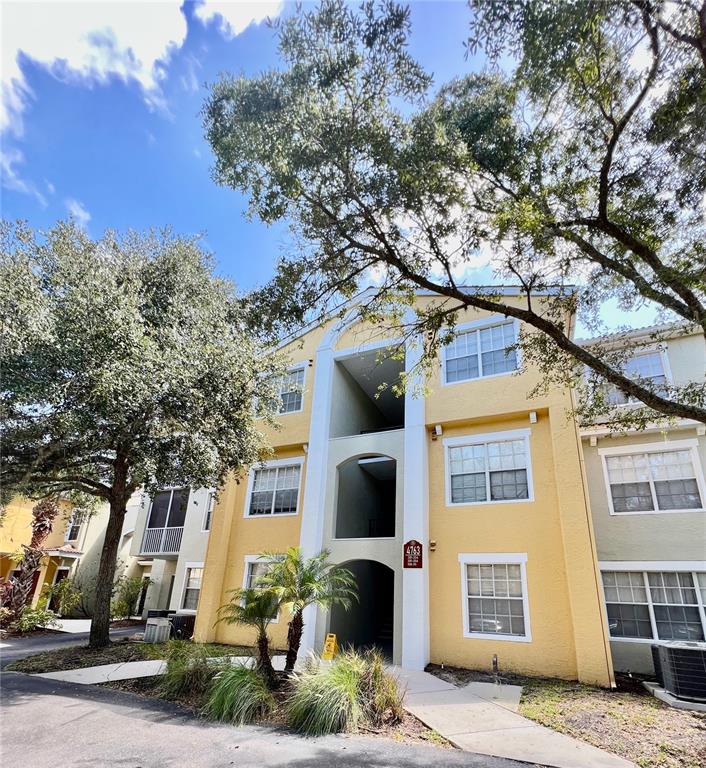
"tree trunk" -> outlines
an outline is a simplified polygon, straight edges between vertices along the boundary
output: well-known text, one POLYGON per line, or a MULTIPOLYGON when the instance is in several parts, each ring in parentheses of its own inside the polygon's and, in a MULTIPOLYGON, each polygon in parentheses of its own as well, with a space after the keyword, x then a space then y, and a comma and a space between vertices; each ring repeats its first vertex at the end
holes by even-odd
POLYGON ((126 488, 127 470, 127 462, 118 458, 115 463, 115 471, 112 495, 110 501, 110 512, 104 540, 96 583, 95 600, 89 640, 89 646, 93 648, 101 648, 109 645, 110 610, 114 584, 117 556, 127 504, 130 494, 126 488))
POLYGON ((269 649, 269 640, 266 634, 258 635, 257 643, 258 651, 258 665, 259 667, 266 677, 270 687, 274 687, 275 681, 275 673, 272 664, 269 649))
POLYGON ((300 610, 295 613, 288 626, 288 649, 286 659, 285 672, 289 673, 293 672, 301 642, 304 627, 303 616, 303 612, 300 610))

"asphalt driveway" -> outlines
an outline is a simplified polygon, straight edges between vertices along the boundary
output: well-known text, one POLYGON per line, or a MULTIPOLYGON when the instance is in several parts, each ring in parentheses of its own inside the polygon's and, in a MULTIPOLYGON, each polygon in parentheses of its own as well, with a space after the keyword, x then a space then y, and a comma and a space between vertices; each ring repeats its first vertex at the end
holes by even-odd
POLYGON ((477 768, 527 768, 527 764, 433 747, 404 745, 390 740, 356 736, 335 736, 318 739, 307 739, 271 729, 256 727, 237 728, 200 721, 178 706, 113 690, 52 681, 17 673, 3 672, 1 684, 2 760, 5 764, 22 764, 36 768, 114 766, 122 768, 215 768, 309 767, 326 768, 435 768, 439 766, 465 766, 477 768))

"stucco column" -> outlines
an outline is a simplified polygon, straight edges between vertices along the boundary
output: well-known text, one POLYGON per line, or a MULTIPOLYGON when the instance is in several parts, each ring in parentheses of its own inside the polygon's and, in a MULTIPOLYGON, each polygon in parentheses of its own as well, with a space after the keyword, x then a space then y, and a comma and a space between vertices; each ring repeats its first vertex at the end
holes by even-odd
MULTIPOLYGON (((423 670, 429 661, 429 614, 428 485, 428 459, 425 411, 425 399, 420 392, 414 393, 421 382, 417 373, 408 377, 405 398, 403 525, 403 542, 416 539, 423 544, 423 568, 402 568, 402 667, 408 669, 423 670)), ((405 368, 409 375, 421 358, 421 343, 411 339, 406 345, 405 368)))
MULTIPOLYGON (((312 396, 312 409, 306 465, 305 486, 302 508, 300 544, 304 557, 311 557, 322 549, 325 511, 325 497, 330 424, 333 375, 333 334, 329 333, 322 342, 317 351, 312 396)), ((312 605, 304 611, 304 628, 300 650, 300 656, 315 648, 317 609, 312 605)))
POLYGON ((576 657, 577 674, 579 681, 604 686, 613 686, 614 678, 607 629, 601 597, 600 575, 583 465, 580 440, 575 423, 567 414, 565 403, 548 408, 554 457, 555 482, 558 499, 576 657))
POLYGON ((218 624, 218 611, 224 601, 223 587, 229 568, 228 560, 234 515, 243 516, 243 509, 235 507, 235 499, 238 487, 230 476, 220 490, 218 500, 213 512, 204 563, 208 565, 204 570, 194 632, 194 638, 199 642, 210 642, 217 639, 218 624))

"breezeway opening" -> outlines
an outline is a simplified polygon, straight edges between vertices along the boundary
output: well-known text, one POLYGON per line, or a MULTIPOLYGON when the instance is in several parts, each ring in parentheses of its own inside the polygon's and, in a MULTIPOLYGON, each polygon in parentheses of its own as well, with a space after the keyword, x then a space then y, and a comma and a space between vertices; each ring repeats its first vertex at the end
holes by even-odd
POLYGON ((394 632, 394 571, 380 562, 369 560, 354 560, 341 564, 353 573, 357 583, 359 600, 354 602, 348 611, 340 605, 333 606, 330 615, 329 631, 336 634, 339 647, 353 646, 358 649, 378 647, 388 659, 392 659, 394 632))
POLYGON ((383 538, 395 536, 396 489, 396 461, 388 456, 373 456, 355 457, 338 467, 338 487, 336 504, 334 537, 338 539, 359 538, 383 538))

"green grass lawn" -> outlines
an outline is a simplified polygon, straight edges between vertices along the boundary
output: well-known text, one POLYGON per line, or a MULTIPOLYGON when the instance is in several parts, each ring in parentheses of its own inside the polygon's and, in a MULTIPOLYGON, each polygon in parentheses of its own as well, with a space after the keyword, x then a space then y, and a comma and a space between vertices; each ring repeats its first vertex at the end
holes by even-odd
MULTIPOLYGON (((43 673, 82 668, 107 664, 163 658, 165 653, 165 645, 137 642, 117 641, 102 649, 92 649, 85 646, 77 646, 48 651, 30 656, 12 663, 6 668, 10 671, 29 673, 43 673)), ((213 643, 208 643, 206 647, 210 656, 250 656, 254 652, 251 647, 236 646, 213 643)))

